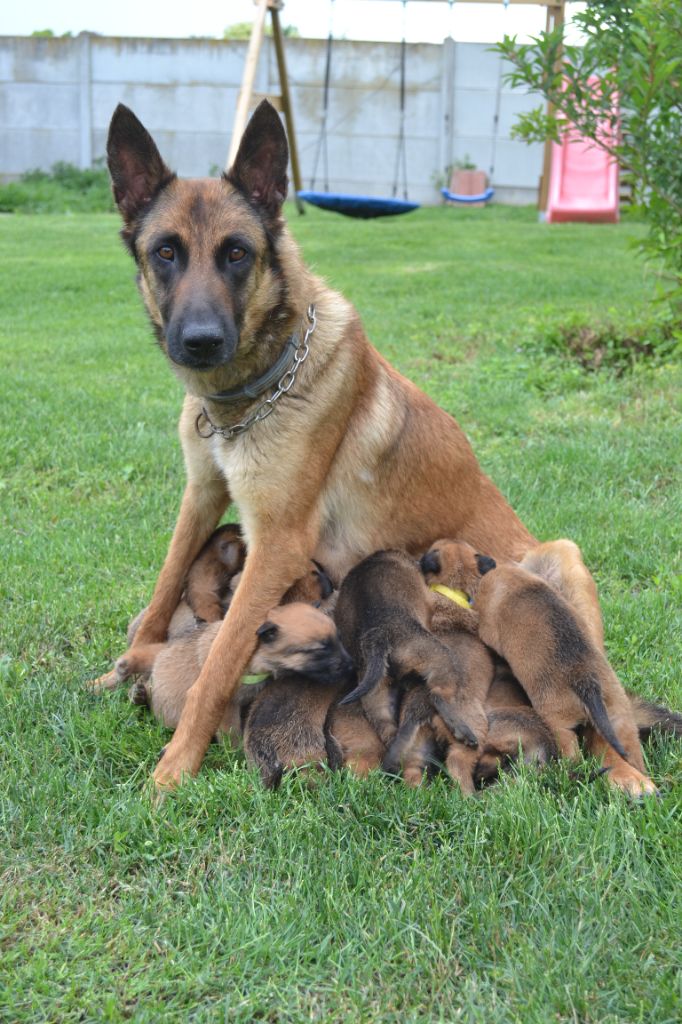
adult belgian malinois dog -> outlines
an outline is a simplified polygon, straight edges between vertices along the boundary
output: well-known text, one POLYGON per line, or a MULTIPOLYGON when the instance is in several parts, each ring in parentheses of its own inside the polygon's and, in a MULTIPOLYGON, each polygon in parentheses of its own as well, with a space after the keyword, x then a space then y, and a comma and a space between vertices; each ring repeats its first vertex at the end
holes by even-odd
MULTIPOLYGON (((170 787, 196 772, 257 642, 256 630, 287 589, 306 572, 312 556, 324 565, 337 583, 351 567, 376 549, 401 548, 418 555, 440 537, 458 537, 500 561, 521 559, 537 543, 478 464, 465 435, 455 421, 391 367, 369 343, 354 307, 306 268, 280 214, 287 191, 288 145, 275 108, 263 101, 250 120, 231 170, 220 179, 179 180, 165 165, 152 138, 130 110, 119 105, 111 122, 107 150, 115 200, 124 222, 122 236, 138 266, 140 289, 161 349, 187 390, 179 427, 188 480, 170 547, 134 645, 161 642, 180 597, 187 570, 231 502, 237 506, 248 552, 242 579, 199 677, 189 692, 180 722, 155 771, 156 786, 170 787)), ((596 623, 601 621, 594 584, 577 550, 567 559, 565 546, 557 553, 556 570, 576 580, 576 595, 596 623)), ((611 782, 633 794, 654 791, 653 783, 593 736, 593 750, 603 754, 611 782)))

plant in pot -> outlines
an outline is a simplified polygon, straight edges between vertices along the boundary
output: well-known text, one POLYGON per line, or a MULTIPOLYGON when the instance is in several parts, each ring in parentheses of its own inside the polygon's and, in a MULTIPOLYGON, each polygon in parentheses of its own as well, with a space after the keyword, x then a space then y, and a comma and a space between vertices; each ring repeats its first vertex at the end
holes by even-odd
MULTIPOLYGON (((449 190, 456 195, 471 196, 484 194, 488 186, 488 176, 483 170, 478 169, 466 153, 462 158, 455 161, 451 166, 449 190)), ((485 206, 484 201, 466 204, 472 206, 485 206)))

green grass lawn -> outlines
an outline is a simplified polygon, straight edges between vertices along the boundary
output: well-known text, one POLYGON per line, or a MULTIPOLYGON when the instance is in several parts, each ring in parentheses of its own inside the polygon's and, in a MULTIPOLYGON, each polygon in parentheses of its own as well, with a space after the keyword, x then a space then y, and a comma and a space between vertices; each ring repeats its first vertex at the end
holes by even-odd
MULTIPOLYGON (((277 793, 264 793, 237 753, 213 746, 200 777, 153 813, 145 784, 167 735, 120 692, 95 698, 82 687, 124 649, 125 622, 147 601, 171 533, 184 479, 176 432, 181 390, 153 343, 112 214, 0 217, 1 528, 0 757, 0 1020, 11 1022, 423 1022, 657 1022, 679 1021, 681 990, 680 826, 682 763, 680 744, 664 740, 645 753, 663 797, 633 806, 580 768, 575 779, 564 765, 509 780, 466 803, 445 780, 414 793, 381 777, 322 776, 312 788, 289 776, 277 793)), ((631 248, 642 226, 540 226, 533 210, 423 210, 406 217, 360 224, 314 211, 291 222, 310 264, 357 304, 376 347, 463 423, 484 466, 537 536, 575 538, 601 587, 609 655, 627 686, 680 708, 681 603, 680 366, 661 357, 623 373, 587 373, 568 355, 546 349, 544 333, 572 317, 629 322, 645 319, 656 281, 631 248)))

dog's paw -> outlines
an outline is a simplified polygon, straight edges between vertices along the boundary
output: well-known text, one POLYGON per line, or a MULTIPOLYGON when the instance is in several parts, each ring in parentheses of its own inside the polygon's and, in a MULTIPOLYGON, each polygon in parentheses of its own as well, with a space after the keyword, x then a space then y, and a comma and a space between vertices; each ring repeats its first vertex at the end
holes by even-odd
POLYGON ((196 758, 190 753, 181 750, 175 752, 172 741, 162 751, 157 765, 152 777, 155 789, 156 801, 158 802, 166 795, 197 774, 201 765, 202 757, 196 758))
POLYGON ((624 763, 614 766, 605 772, 605 777, 611 785, 623 791, 634 800, 647 796, 656 796, 660 795, 655 783, 648 777, 632 766, 624 763))

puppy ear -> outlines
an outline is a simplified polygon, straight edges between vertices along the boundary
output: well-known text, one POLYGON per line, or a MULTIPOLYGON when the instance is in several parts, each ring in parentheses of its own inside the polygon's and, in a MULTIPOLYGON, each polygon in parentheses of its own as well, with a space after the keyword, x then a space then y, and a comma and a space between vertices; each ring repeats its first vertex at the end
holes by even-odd
POLYGON ((112 182, 114 199, 126 225, 130 225, 144 210, 158 191, 175 176, 163 161, 153 139, 133 112, 122 104, 118 104, 110 124, 107 145, 107 160, 112 182))
POLYGON ((288 186, 287 169, 289 154, 286 136, 278 113, 267 100, 263 100, 256 109, 245 130, 234 162, 226 176, 228 182, 240 191, 251 203, 263 208, 269 217, 276 218, 286 197, 288 186))
POLYGON ((478 571, 481 576, 496 568, 496 562, 493 558, 484 555, 476 554, 475 557, 478 571))
POLYGON ((279 626, 270 621, 266 621, 256 630, 256 634, 262 643, 269 643, 273 642, 279 633, 279 626))

